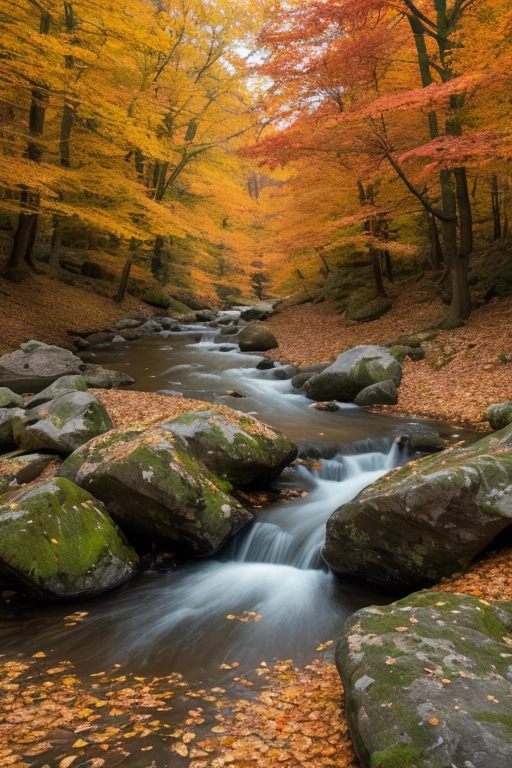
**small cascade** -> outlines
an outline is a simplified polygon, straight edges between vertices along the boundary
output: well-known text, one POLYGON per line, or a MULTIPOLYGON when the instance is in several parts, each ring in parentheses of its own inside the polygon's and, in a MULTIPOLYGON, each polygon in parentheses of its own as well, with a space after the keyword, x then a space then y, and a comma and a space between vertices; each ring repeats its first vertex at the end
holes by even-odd
POLYGON ((322 567, 320 551, 325 535, 325 525, 330 515, 340 506, 350 500, 362 489, 387 472, 399 463, 400 453, 397 444, 388 445, 387 453, 376 451, 361 454, 347 455, 339 453, 329 459, 321 459, 310 469, 303 465, 296 468, 296 480, 302 489, 307 489, 307 495, 286 504, 280 504, 264 512, 248 533, 240 535, 230 546, 225 553, 226 558, 237 562, 268 563, 287 565, 303 570, 322 567))

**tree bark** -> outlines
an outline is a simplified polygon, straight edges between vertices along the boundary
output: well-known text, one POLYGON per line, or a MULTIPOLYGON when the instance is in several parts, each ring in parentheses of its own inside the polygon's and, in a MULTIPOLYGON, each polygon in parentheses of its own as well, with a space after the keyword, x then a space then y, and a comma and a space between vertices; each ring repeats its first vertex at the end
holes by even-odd
POLYGON ((456 194, 451 172, 447 170, 443 170, 440 175, 443 209, 449 216, 454 216, 453 220, 443 221, 443 237, 446 261, 450 271, 450 277, 452 297, 450 306, 447 316, 441 323, 441 327, 448 328, 456 327, 469 317, 471 310, 471 301, 468 280, 468 258, 459 254, 457 238, 457 225, 455 217, 456 211, 456 194))
POLYGON ((115 303, 120 303, 124 300, 126 293, 131 269, 137 245, 133 245, 136 241, 132 238, 130 245, 130 251, 125 263, 120 280, 119 287, 114 299, 115 303))
POLYGON ((499 192, 498 179, 496 174, 493 174, 491 181, 491 201, 493 220, 493 241, 497 240, 502 237, 502 233, 500 209, 499 192))
POLYGON ((54 215, 52 221, 53 226, 51 242, 51 246, 49 264, 50 270, 56 273, 60 267, 61 245, 62 240, 61 221, 59 216, 54 215))
POLYGON ((429 230, 430 252, 432 269, 436 272, 440 269, 444 260, 441 245, 436 219, 433 215, 430 215, 428 220, 429 224, 429 230))
POLYGON ((370 244, 369 249, 371 259, 376 291, 378 297, 387 298, 387 295, 383 283, 380 259, 380 251, 370 244))

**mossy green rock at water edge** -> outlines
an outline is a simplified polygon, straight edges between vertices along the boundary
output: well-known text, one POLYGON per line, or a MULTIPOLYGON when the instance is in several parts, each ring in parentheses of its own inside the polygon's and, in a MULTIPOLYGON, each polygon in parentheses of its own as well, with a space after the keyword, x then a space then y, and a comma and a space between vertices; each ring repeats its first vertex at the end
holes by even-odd
POLYGON ((512 602, 487 604, 470 596, 427 592, 416 593, 387 607, 374 606, 360 610, 348 619, 336 648, 336 663, 344 686, 346 711, 353 744, 364 768, 509 768, 512 764, 512 602))
POLYGON ((398 386, 402 377, 402 366, 389 352, 386 347, 375 345, 359 345, 339 355, 335 361, 321 372, 308 380, 304 385, 304 391, 309 398, 318 401, 336 400, 344 402, 352 402, 361 391, 373 384, 391 380, 398 386))
POLYGON ((23 427, 19 433, 18 441, 21 448, 28 451, 44 449, 54 450, 60 453, 69 454, 91 439, 112 429, 113 424, 105 407, 89 393, 80 391, 64 391, 49 402, 26 411, 23 427))
POLYGON ((56 378, 60 376, 71 374, 79 374, 83 365, 82 360, 68 350, 53 345, 49 345, 33 340, 21 345, 20 350, 0 356, 0 379, 12 379, 28 377, 49 377, 56 378))
POLYGON ((0 571, 10 582, 23 587, 28 593, 50 598, 70 598, 88 596, 110 589, 124 582, 133 575, 138 564, 138 556, 128 545, 108 515, 102 503, 66 479, 60 478, 2 498, 0 509, 0 571))
POLYGON ((186 413, 161 426, 162 430, 172 432, 174 438, 182 443, 184 448, 192 454, 219 477, 237 486, 246 485, 256 480, 269 482, 279 475, 283 468, 289 464, 297 457, 297 447, 280 433, 265 425, 250 416, 233 411, 230 419, 213 409, 208 411, 186 413))
POLYGON ((208 555, 218 549, 222 543, 252 519, 252 515, 227 493, 232 487, 218 478, 184 449, 183 444, 170 433, 154 429, 143 432, 112 432, 108 435, 95 439, 72 454, 62 465, 59 474, 75 482, 102 500, 115 520, 131 539, 142 542, 163 540, 178 554, 208 555))
POLYGON ((512 423, 512 401, 507 401, 507 402, 490 405, 486 410, 484 414, 484 419, 488 421, 492 429, 496 430, 505 428, 508 424, 512 423))
POLYGON ((512 438, 512 427, 484 439, 467 448, 452 450, 408 464, 380 479, 361 492, 355 499, 336 510, 327 523, 326 541, 322 554, 327 563, 339 573, 387 585, 425 586, 467 568, 471 562, 498 534, 512 523, 512 450, 509 444, 512 438))

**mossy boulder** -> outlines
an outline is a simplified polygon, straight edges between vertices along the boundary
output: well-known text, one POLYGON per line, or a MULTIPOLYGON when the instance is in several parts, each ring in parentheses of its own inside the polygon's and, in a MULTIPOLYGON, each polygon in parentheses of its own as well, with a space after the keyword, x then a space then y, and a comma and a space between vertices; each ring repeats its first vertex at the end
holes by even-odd
POLYGON ((347 319, 360 323, 364 323, 371 322, 378 319, 388 312, 392 307, 392 300, 388 298, 375 298, 369 301, 360 301, 351 297, 346 310, 346 315, 347 319))
POLYGON ((493 404, 487 408, 484 414, 484 420, 488 421, 492 429, 496 430, 500 430, 512 423, 512 401, 508 401, 503 403, 493 404))
POLYGON ((58 474, 75 482, 103 501, 112 516, 129 537, 142 543, 163 541, 178 554, 208 555, 214 552, 232 535, 253 518, 229 493, 231 485, 217 477, 185 449, 183 442, 169 431, 154 429, 143 432, 114 432, 89 442, 65 460, 58 474))
POLYGON ((101 366, 92 364, 85 364, 83 367, 82 375, 88 387, 95 388, 106 388, 104 389, 118 388, 132 384, 136 381, 126 373, 112 370, 106 369, 101 366))
POLYGON ((343 682, 347 717, 353 744, 364 768, 510 768, 512 761, 512 602, 506 602, 490 605, 470 596, 445 593, 419 592, 386 607, 370 607, 359 611, 348 619, 336 648, 336 663, 343 682))
POLYGON ((310 378, 304 385, 304 391, 309 398, 319 401, 336 400, 344 402, 352 402, 361 391, 372 384, 392 380, 397 387, 400 383, 402 376, 402 366, 389 352, 386 347, 374 345, 359 345, 339 355, 335 361, 320 373, 310 378))
POLYGON ((161 289, 157 287, 152 287, 145 291, 140 298, 143 302, 152 306, 166 310, 170 308, 171 302, 170 297, 161 289))
POLYGON ((238 341, 241 351, 265 351, 279 347, 278 343, 274 335, 266 326, 259 322, 252 322, 241 330, 236 337, 236 341, 238 341))
POLYGON ((3 498, 0 508, 0 573, 11 583, 22 586, 26 592, 47 598, 61 599, 90 596, 112 588, 124 582, 134 574, 138 564, 138 556, 127 544, 101 503, 82 489, 65 479, 59 478, 3 498))
POLYGON ((21 448, 26 451, 46 449, 53 450, 59 453, 69 454, 91 439, 112 429, 113 424, 105 407, 89 393, 80 391, 64 391, 49 402, 26 411, 23 422, 23 426, 17 438, 21 448))
POLYGON ((55 378, 70 374, 77 374, 81 373, 82 360, 68 350, 53 345, 49 345, 33 340, 21 345, 20 349, 0 357, 0 379, 35 378, 55 378))
POLYGON ((64 391, 87 391, 87 384, 82 375, 72 375, 68 376, 62 376, 40 392, 32 396, 26 403, 26 408, 32 408, 38 406, 51 400, 56 396, 64 391))
POLYGON ((323 557, 335 572, 387 585, 426 586, 467 568, 474 558, 502 531, 512 523, 512 431, 511 427, 490 438, 486 438, 467 448, 454 449, 421 459, 393 471, 364 490, 353 500, 337 509, 328 521, 323 557))
POLYGON ((22 397, 6 387, 0 387, 0 408, 24 408, 24 402, 22 397))
POLYGON ((355 404, 361 407, 370 407, 374 405, 395 405, 398 401, 398 396, 396 386, 394 381, 390 379, 386 381, 376 383, 369 386, 360 391, 354 400, 355 404))
POLYGON ((257 481, 270 482, 280 474, 283 468, 296 459, 297 449, 285 436, 250 416, 234 411, 230 417, 213 409, 208 411, 186 413, 165 424, 161 428, 172 433, 175 439, 181 442, 185 450, 194 456, 219 477, 235 486, 242 486, 257 481))
POLYGON ((6 450, 15 447, 16 436, 25 417, 25 411, 20 408, 0 408, 0 450, 6 450))

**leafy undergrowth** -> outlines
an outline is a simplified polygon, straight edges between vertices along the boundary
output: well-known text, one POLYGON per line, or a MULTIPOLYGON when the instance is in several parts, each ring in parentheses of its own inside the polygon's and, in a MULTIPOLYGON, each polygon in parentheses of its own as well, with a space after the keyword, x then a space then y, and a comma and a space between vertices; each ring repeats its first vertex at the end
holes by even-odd
POLYGON ((489 553, 480 561, 473 566, 468 573, 456 576, 446 580, 441 584, 434 587, 432 591, 447 591, 468 594, 487 600, 501 600, 512 601, 512 548, 508 547, 502 550, 489 553))
MULTIPOLYGON (((33 339, 70 348, 70 335, 66 332, 73 331, 77 333, 97 330, 107 327, 120 318, 152 314, 151 308, 134 298, 128 295, 122 305, 118 305, 113 300, 85 287, 70 286, 57 279, 52 279, 45 275, 32 274, 18 285, 0 278, 0 323, 2 330, 0 341, 0 354, 12 351, 28 340, 33 339)), ((116 290, 113 284, 112 293, 116 290)))
POLYGON ((347 768, 358 765, 347 734, 347 726, 341 714, 341 687, 334 665, 317 659, 302 669, 297 669, 290 660, 267 666, 264 662, 251 675, 255 682, 237 675, 238 664, 225 665, 240 690, 247 691, 243 698, 231 700, 222 687, 205 688, 191 687, 177 674, 149 679, 124 674, 117 664, 108 672, 102 671, 81 679, 68 661, 53 665, 41 651, 30 658, 4 659, 0 666, 0 765, 21 768, 40 766, 106 768, 122 763, 151 768, 181 765, 191 768, 218 768, 231 765, 241 768, 280 766, 284 768, 347 768))
MULTIPOLYGON (((488 424, 482 420, 484 411, 489 404, 510 400, 512 390, 512 298, 500 300, 495 299, 473 312, 465 326, 453 331, 435 331, 435 338, 427 343, 433 347, 436 356, 448 361, 437 371, 426 361, 416 362, 406 361, 397 405, 378 408, 385 412, 445 420, 482 429, 488 429, 488 424)), ((288 309, 266 321, 279 340, 279 348, 268 354, 283 362, 303 365, 332 360, 343 351, 360 344, 380 344, 392 342, 401 335, 415 333, 432 327, 441 314, 441 305, 434 302, 422 302, 421 286, 415 287, 407 286, 407 291, 397 297, 392 311, 376 321, 360 325, 354 325, 338 314, 326 303, 316 305, 306 304, 288 309)))

